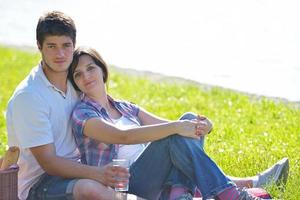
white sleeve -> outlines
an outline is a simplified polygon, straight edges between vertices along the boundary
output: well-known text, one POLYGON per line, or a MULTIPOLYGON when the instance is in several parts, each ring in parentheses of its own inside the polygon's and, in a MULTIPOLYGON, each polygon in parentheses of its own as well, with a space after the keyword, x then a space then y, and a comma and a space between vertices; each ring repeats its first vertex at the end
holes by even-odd
POLYGON ((22 148, 26 148, 38 146, 46 144, 53 143, 54 139, 53 138, 53 134, 51 128, 51 124, 49 119, 50 109, 42 100, 38 95, 27 92, 18 94, 14 99, 12 103, 13 103, 11 108, 12 110, 12 122, 13 128, 15 132, 16 137, 19 143, 22 148))

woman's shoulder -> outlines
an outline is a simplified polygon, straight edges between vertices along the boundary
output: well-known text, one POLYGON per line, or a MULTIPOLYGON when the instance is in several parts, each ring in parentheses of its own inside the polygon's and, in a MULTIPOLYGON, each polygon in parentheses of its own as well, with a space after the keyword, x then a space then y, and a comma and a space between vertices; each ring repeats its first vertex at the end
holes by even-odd
POLYGON ((127 108, 136 107, 138 106, 134 103, 126 100, 124 100, 114 99, 114 103, 123 107, 129 107, 127 108))
POLYGON ((139 107, 134 103, 124 100, 115 100, 114 102, 116 107, 120 110, 128 114, 137 115, 138 111, 139 111, 139 107))
POLYGON ((136 105, 135 103, 122 99, 117 99, 108 95, 109 100, 115 102, 113 103, 120 104, 125 106, 129 106, 136 105))
POLYGON ((72 115, 73 117, 77 115, 81 115, 88 112, 93 112, 97 111, 97 107, 96 109, 90 102, 79 100, 81 101, 77 102, 73 109, 72 115))
POLYGON ((81 100, 79 101, 78 101, 74 107, 74 110, 82 109, 83 108, 87 108, 91 106, 88 104, 89 103, 81 100))

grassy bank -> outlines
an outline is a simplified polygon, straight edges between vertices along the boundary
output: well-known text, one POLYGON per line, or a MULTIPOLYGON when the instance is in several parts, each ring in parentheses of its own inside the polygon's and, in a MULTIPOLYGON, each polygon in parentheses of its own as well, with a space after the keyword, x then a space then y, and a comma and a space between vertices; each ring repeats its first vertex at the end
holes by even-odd
MULTIPOLYGON (((126 99, 146 108, 160 116, 172 119, 177 119, 180 115, 186 111, 191 111, 209 116, 214 122, 214 131, 207 137, 206 144, 206 150, 211 157, 217 162, 226 173, 235 176, 251 176, 266 168, 279 159, 286 156, 290 158, 290 175, 285 193, 282 193, 274 188, 269 188, 273 196, 279 198, 296 200, 300 199, 300 191, 298 190, 300 183, 300 157, 298 152, 300 152, 300 109, 294 104, 278 100, 276 101, 260 97, 250 96, 236 92, 215 87, 202 87, 193 83, 181 81, 163 80, 157 81, 157 76, 154 79, 147 76, 137 76, 127 75, 116 69, 112 69, 111 78, 109 85, 109 93, 116 98, 126 99)), ((0 155, 2 155, 6 147, 7 142, 5 121, 4 114, 8 100, 17 84, 25 77, 33 66, 37 64, 40 58, 39 54, 10 48, 0 47, 0 54, 1 58, 0 63, 0 108, 1 112, 0 119, 0 155)))

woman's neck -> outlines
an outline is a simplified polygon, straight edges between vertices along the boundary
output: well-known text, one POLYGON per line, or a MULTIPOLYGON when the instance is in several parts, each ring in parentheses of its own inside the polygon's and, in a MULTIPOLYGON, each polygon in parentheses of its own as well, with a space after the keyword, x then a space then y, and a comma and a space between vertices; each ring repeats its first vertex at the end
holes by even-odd
MULTIPOLYGON (((105 92, 105 95, 93 96, 94 97, 88 96, 92 99, 97 102, 100 106, 104 108, 109 116, 114 119, 121 117, 121 113, 119 113, 119 111, 115 108, 114 107, 111 103, 107 94, 105 92)), ((101 94, 100 92, 99 94, 101 94)))
POLYGON ((100 105, 106 110, 110 110, 110 108, 111 106, 107 95, 104 91, 104 94, 100 92, 98 93, 96 94, 98 95, 88 96, 100 105))

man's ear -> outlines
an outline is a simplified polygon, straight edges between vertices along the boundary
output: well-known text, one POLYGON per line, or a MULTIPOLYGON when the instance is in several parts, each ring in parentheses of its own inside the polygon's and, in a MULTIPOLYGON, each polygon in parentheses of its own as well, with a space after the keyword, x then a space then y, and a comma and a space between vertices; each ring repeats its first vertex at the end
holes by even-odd
POLYGON ((37 46, 40 51, 41 51, 42 47, 38 41, 37 42, 37 46))

